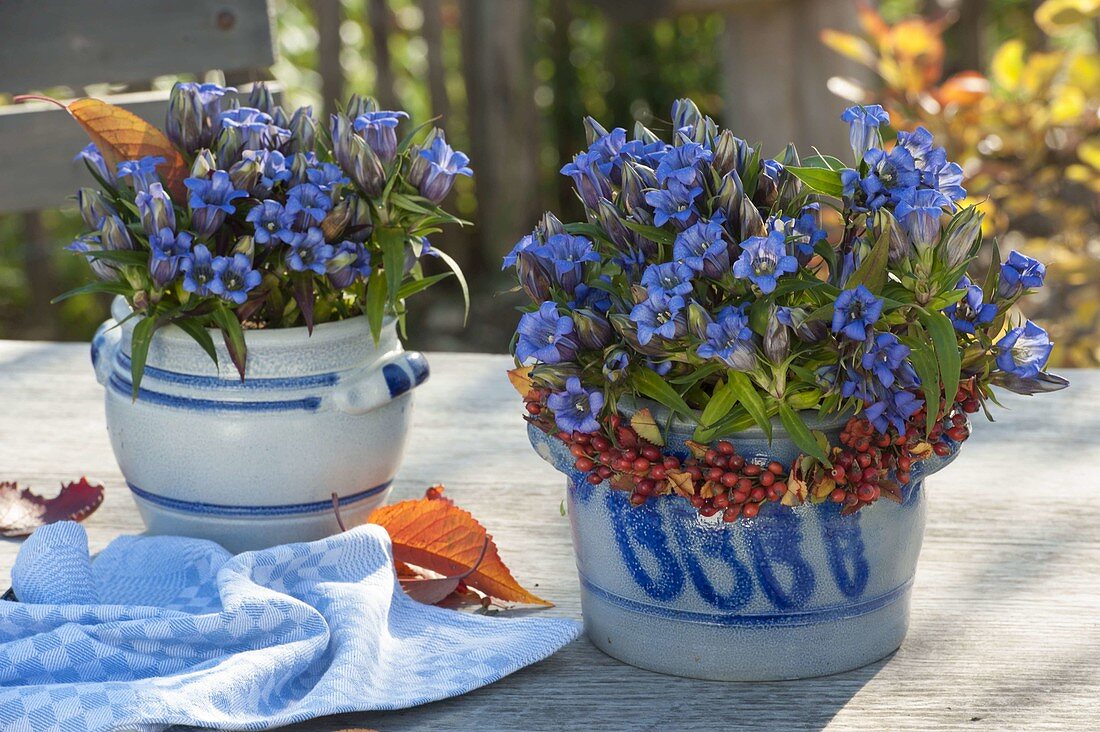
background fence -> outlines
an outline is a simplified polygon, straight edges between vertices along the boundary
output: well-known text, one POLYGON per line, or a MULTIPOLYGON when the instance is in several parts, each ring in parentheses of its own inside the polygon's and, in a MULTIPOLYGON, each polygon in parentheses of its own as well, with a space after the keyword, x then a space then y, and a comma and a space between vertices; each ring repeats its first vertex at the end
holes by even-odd
MULTIPOLYGON (((845 56, 819 42, 824 28, 852 33, 885 55, 936 38, 944 42, 915 50, 922 64, 939 48, 942 79, 967 69, 988 70, 1005 40, 1021 39, 1029 49, 1045 52, 1068 47, 1096 64, 1096 19, 1086 18, 1070 33, 1052 36, 1034 22, 1032 0, 883 0, 877 7, 891 26, 918 11, 942 20, 897 36, 880 48, 859 23, 854 0, 272 0, 270 4, 278 55, 272 70, 289 104, 312 103, 318 110, 352 92, 374 94, 385 108, 406 108, 417 121, 440 115, 453 145, 470 153, 477 177, 459 180, 454 197, 459 214, 478 223, 475 227, 448 233, 436 243, 454 254, 469 277, 475 300, 469 326, 463 330, 458 289, 441 286, 412 303, 409 340, 422 349, 504 351, 515 320, 514 298, 500 272, 499 259, 547 208, 575 216, 581 211, 559 166, 585 145, 580 119, 589 113, 609 127, 639 119, 656 129, 666 127, 670 101, 687 95, 746 139, 764 141, 767 153, 778 153, 787 139, 833 151, 847 150, 846 131, 836 118, 846 104, 832 93, 863 85, 873 96, 892 92, 866 63, 864 48, 845 56)), ((1053 127, 1070 130, 1073 149, 1053 175, 1080 179, 1076 196, 1084 217, 1053 227, 1005 215, 999 220, 1014 246, 1039 249, 1053 259, 1055 291, 1040 306, 1063 342, 1055 359, 1080 365, 1100 363, 1100 306, 1084 302, 1100 258, 1096 203, 1096 168, 1076 158, 1079 146, 1096 137, 1097 80, 1083 72, 1081 113, 1053 127)), ((105 302, 83 298, 49 307, 48 298, 80 281, 85 263, 61 251, 80 226, 71 209, 0 215, 0 338, 86 338, 105 313, 105 302)), ((165 89, 187 74, 159 77, 124 90, 165 89)), ((59 94, 104 93, 118 88, 56 89, 43 82, 44 91, 59 94)), ((1028 195, 1026 179, 1007 196, 1028 195)), ((19 61, 0 53, 0 67, 19 61)), ((0 5, 0 46, 4 43, 3 9, 0 5)), ((918 101, 914 119, 926 112, 918 101)))

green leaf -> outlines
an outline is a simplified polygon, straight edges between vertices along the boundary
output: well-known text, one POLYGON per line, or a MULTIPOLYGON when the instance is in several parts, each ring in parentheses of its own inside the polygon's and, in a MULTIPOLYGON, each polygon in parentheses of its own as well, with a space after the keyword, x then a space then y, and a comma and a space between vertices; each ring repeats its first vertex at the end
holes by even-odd
POLYGON ((837 158, 832 156, 821 154, 816 154, 803 159, 804 167, 817 168, 822 168, 835 171, 840 171, 848 167, 844 162, 837 158))
POLYGON ((464 317, 463 326, 467 322, 470 309, 470 297, 468 284, 458 264, 452 257, 442 250, 436 248, 432 251, 446 263, 459 282, 463 296, 464 302, 464 317))
POLYGON ((397 228, 381 227, 375 230, 375 237, 381 246, 383 257, 383 266, 387 290, 388 301, 392 306, 396 304, 397 296, 404 273, 406 231, 397 228))
POLYGON ((398 292, 398 300, 403 300, 430 287, 434 284, 453 275, 451 272, 448 272, 421 278, 421 279, 409 281, 402 285, 398 292))
POLYGON ((155 317, 146 317, 141 319, 133 329, 131 341, 131 365, 132 399, 136 401, 139 391, 152 339, 155 332, 160 326, 160 322, 155 317))
POLYGON ((212 317, 222 333, 226 347, 242 381, 244 381, 247 355, 247 348, 242 327, 235 313, 225 303, 219 303, 212 312, 212 317))
POLYGON ((387 297, 385 275, 379 271, 375 271, 368 280, 365 302, 365 311, 374 342, 377 346, 380 339, 382 325, 384 318, 387 297))
POLYGON ((879 295, 887 281, 887 273, 890 239, 889 229, 884 229, 868 255, 861 263, 859 267, 851 276, 845 285, 846 289, 852 289, 862 284, 874 294, 879 295))
POLYGON ((908 344, 910 348, 910 360, 921 382, 926 404, 926 435, 930 432, 938 417, 939 403, 940 377, 938 362, 927 332, 917 323, 913 323, 910 329, 912 336, 908 344))
POLYGON ((695 439, 702 441, 708 441, 709 433, 713 427, 725 419, 737 402, 736 394, 727 384, 716 390, 702 412, 699 424, 695 433, 695 439))
POLYGON ((209 356, 216 366, 219 366, 217 352, 213 340, 208 329, 196 319, 192 318, 180 318, 170 321, 185 332, 197 342, 209 356))
POLYGON ((728 370, 727 375, 727 385, 735 394, 738 402, 742 404, 757 425, 763 430, 770 441, 772 437, 772 428, 770 419, 763 400, 755 386, 746 374, 740 371, 728 370))
POLYGON ((828 455, 812 432, 806 425, 799 414, 784 402, 780 401, 778 405, 780 420, 787 433, 804 454, 813 456, 825 464, 829 464, 828 455))
POLYGON ((143 267, 148 264, 149 254, 143 251, 129 250, 102 250, 82 253, 91 260, 99 261, 101 260, 124 265, 142 266, 143 267))
POLYGON ((961 359, 956 334, 952 323, 943 313, 926 311, 921 309, 919 318, 931 337, 939 367, 940 379, 943 386, 943 393, 948 403, 953 401, 959 385, 961 366, 961 359))
POLYGON ((132 293, 133 289, 127 285, 119 282, 94 282, 75 288, 55 297, 51 300, 51 304, 56 304, 72 297, 85 294, 104 293, 126 296, 132 293))
POLYGON ((675 234, 660 228, 643 224, 629 219, 623 219, 622 222, 627 228, 648 238, 655 242, 662 244, 669 245, 673 244, 675 240, 675 234))
POLYGON ((792 174, 814 191, 825 195, 839 197, 843 194, 843 186, 839 171, 819 167, 793 166, 787 166, 783 169, 792 174))
POLYGON ((694 413, 684 400, 682 396, 667 383, 664 379, 649 368, 641 367, 636 372, 634 381, 639 391, 643 395, 660 403, 677 413, 693 421, 696 419, 694 413))

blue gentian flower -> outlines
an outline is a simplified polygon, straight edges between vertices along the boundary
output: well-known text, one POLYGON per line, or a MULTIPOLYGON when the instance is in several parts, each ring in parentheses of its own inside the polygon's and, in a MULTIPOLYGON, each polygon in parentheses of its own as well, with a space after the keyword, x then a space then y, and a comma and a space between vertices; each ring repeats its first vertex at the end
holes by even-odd
POLYGON ((880 434, 885 434, 891 426, 901 434, 905 433, 908 420, 919 411, 924 402, 911 391, 906 389, 896 389, 892 390, 881 386, 875 386, 873 395, 868 399, 864 399, 865 405, 862 415, 869 420, 880 434))
POLYGON ((544 244, 536 248, 533 253, 550 264, 552 277, 567 293, 573 293, 578 285, 584 278, 584 266, 586 262, 600 262, 599 254, 595 252, 591 241, 584 237, 562 233, 550 236, 544 244))
POLYGON ((662 140, 656 140, 649 142, 639 139, 633 139, 624 143, 619 152, 620 159, 634 161, 650 168, 656 168, 662 159, 672 147, 662 140))
POLYGON ((573 160, 562 167, 560 173, 572 178, 576 192, 586 207, 592 210, 597 210, 600 199, 610 199, 612 195, 611 181, 599 168, 601 161, 598 155, 586 152, 576 154, 573 160))
POLYGON ((105 181, 113 185, 117 182, 115 172, 110 169, 96 145, 93 143, 89 143, 74 157, 74 161, 78 160, 82 160, 87 164, 105 181))
POLYGON ((860 186, 867 198, 867 206, 872 210, 876 210, 888 203, 898 201, 902 193, 917 186, 920 182, 920 174, 911 155, 905 147, 895 146, 889 153, 877 148, 870 149, 863 158, 868 167, 868 173, 860 182, 860 186))
POLYGON ((149 242, 151 253, 149 264, 150 275, 158 287, 165 287, 177 278, 180 269, 180 264, 183 259, 191 250, 193 236, 187 232, 175 233, 171 228, 167 227, 149 235, 149 242))
POLYGON ((146 156, 140 159, 120 162, 117 166, 117 176, 119 180, 129 178, 131 185, 136 192, 147 191, 152 184, 158 182, 157 166, 166 163, 165 157, 159 156, 146 156))
POLYGON ((346 240, 336 245, 333 257, 327 262, 326 269, 329 280, 336 289, 345 289, 357 280, 366 280, 371 274, 373 270, 370 253, 362 243, 346 240))
POLYGON ((861 359, 861 366, 869 372, 886 388, 892 387, 897 383, 902 386, 913 386, 919 383, 915 370, 908 360, 910 349, 899 341, 897 336, 891 333, 879 333, 871 340, 861 359))
POLYGON ((846 209, 856 212, 866 212, 868 208, 868 198, 862 187, 862 178, 857 170, 847 168, 840 171, 840 175, 842 187, 842 198, 846 209))
POLYGON ((709 221, 699 221, 677 234, 673 247, 673 261, 681 262, 692 270, 714 279, 720 278, 729 271, 730 265, 729 243, 720 218, 716 218, 709 221))
POLYGON ((234 213, 236 208, 232 201, 249 196, 247 192, 233 187, 228 172, 221 170, 214 170, 211 179, 197 178, 188 178, 183 182, 190 192, 189 205, 192 211, 191 225, 201 238, 211 236, 223 223, 226 215, 234 213))
POLYGON ((523 364, 533 359, 543 363, 554 364, 572 360, 576 354, 577 345, 574 322, 571 317, 559 313, 557 305, 553 302, 544 302, 537 311, 525 313, 521 318, 517 330, 516 356, 523 364))
POLYGON ((365 112, 353 121, 353 129, 361 134, 374 152, 383 162, 387 163, 393 160, 396 154, 397 141, 396 136, 396 130, 401 118, 408 118, 408 114, 403 111, 383 111, 365 112))
POLYGON ((595 162, 600 173, 617 185, 621 182, 621 170, 623 162, 621 152, 626 143, 626 131, 622 128, 616 128, 599 137, 590 144, 588 150, 588 159, 595 162))
POLYGON ((249 191, 254 197, 263 198, 269 195, 278 184, 287 182, 291 177, 291 171, 288 166, 286 157, 279 150, 246 150, 241 153, 242 160, 254 163, 259 169, 259 178, 249 191))
MULTIPOLYGON (((582 282, 577 285, 573 293, 573 298, 566 305, 572 310, 586 308, 601 313, 607 313, 611 307, 611 296, 605 289, 590 286, 582 282)), ((603 275, 599 279, 609 283, 610 279, 607 275, 603 275)))
POLYGON ((656 335, 671 340, 683 336, 686 332, 686 321, 683 311, 685 304, 684 298, 678 295, 670 296, 662 292, 652 292, 647 299, 633 307, 628 318, 637 325, 638 342, 645 347, 656 335))
POLYGON ((1017 251, 1012 251, 1006 260, 1001 266, 998 288, 998 294, 1004 298, 1011 298, 1026 289, 1042 287, 1045 276, 1045 265, 1017 251))
POLYGON ((788 247, 793 245, 796 258, 802 264, 808 262, 814 253, 814 248, 817 243, 827 239, 827 231, 821 227, 820 218, 820 206, 816 202, 803 207, 797 219, 785 219, 784 224, 784 232, 787 238, 788 247))
POLYGON ((517 242, 509 253, 503 258, 502 269, 503 270, 516 266, 518 257, 521 252, 533 250, 541 244, 534 235, 529 234, 524 236, 517 242))
POLYGON ((299 230, 313 225, 320 224, 333 205, 331 195, 325 192, 318 186, 312 183, 303 183, 292 188, 288 191, 286 207, 286 214, 294 220, 294 227, 299 230))
POLYGON ((656 175, 659 183, 666 186, 672 179, 685 186, 690 187, 703 182, 702 170, 704 164, 710 161, 712 156, 712 152, 696 142, 687 142, 669 149, 661 159, 656 169, 656 175))
POLYGON ((701 186, 689 187, 685 186, 675 179, 671 179, 668 184, 668 188, 645 191, 644 197, 647 204, 653 208, 654 218, 654 225, 661 227, 671 220, 681 230, 686 228, 692 224, 698 219, 699 213, 694 204, 696 199, 703 191, 701 186))
POLYGON ((956 208, 954 201, 966 197, 966 191, 961 184, 963 180, 963 170, 957 163, 949 162, 946 157, 946 151, 941 147, 934 147, 919 166, 921 174, 921 185, 939 192, 949 200, 948 208, 953 212, 956 208))
POLYGON ((308 182, 316 186, 322 191, 330 194, 336 186, 347 184, 351 181, 343 173, 340 167, 331 163, 322 163, 307 170, 307 176, 308 182))
POLYGON ((927 160, 933 155, 936 148, 932 133, 922 126, 918 126, 913 132, 905 131, 899 131, 897 135, 897 146, 907 150, 918 168, 924 168, 927 160))
POLYGON ((841 115, 841 120, 849 124, 849 133, 850 143, 856 160, 860 160, 870 149, 881 146, 881 139, 879 129, 882 125, 890 125, 890 117, 881 105, 858 105, 847 108, 841 115))
POLYGON ((220 297, 237 305, 243 304, 248 298, 248 293, 261 284, 262 278, 261 273, 253 268, 251 260, 246 254, 238 252, 231 257, 218 257, 215 263, 216 268, 219 272, 223 291, 219 293, 220 297))
POLYGON ((87 261, 94 274, 101 280, 114 281, 119 278, 119 273, 115 268, 102 259, 98 259, 91 255, 104 249, 98 237, 94 235, 86 235, 73 241, 65 250, 76 253, 85 255, 87 261))
POLYGON ((751 280, 764 294, 769 294, 776 289, 778 276, 796 272, 798 268, 798 260, 786 253, 786 237, 781 231, 771 231, 767 237, 750 237, 741 244, 742 251, 732 270, 734 277, 751 280))
POLYGON ((918 250, 926 249, 936 244, 939 240, 942 225, 943 209, 952 205, 949 199, 941 193, 932 189, 908 189, 900 194, 895 211, 896 217, 918 250))
POLYGON ((139 191, 134 199, 138 209, 143 228, 148 236, 165 228, 175 229, 176 224, 173 205, 169 196, 164 190, 162 185, 158 182, 150 185, 147 190, 139 191))
POLYGON ((957 284, 956 289, 965 290, 966 294, 962 300, 945 308, 944 312, 951 320, 955 329, 960 332, 975 334, 976 327, 991 323, 999 310, 995 304, 983 302, 984 293, 981 287, 974 284, 964 275, 957 284))
POLYGON ((838 333, 852 340, 859 341, 866 340, 873 325, 881 315, 884 303, 861 284, 855 288, 842 291, 838 296, 834 305, 834 312, 831 326, 834 333, 838 333))
POLYGON ((706 326, 706 340, 696 348, 696 352, 701 358, 721 360, 730 367, 739 371, 749 371, 756 366, 756 352, 753 343, 753 333, 748 324, 748 317, 743 308, 726 307, 719 312, 715 321, 706 326))
POLYGON ((247 221, 253 224, 255 243, 261 246, 276 246, 282 238, 289 239, 293 234, 287 227, 287 214, 283 206, 275 200, 268 199, 253 207, 245 217, 247 221))
POLYGON ((1029 320, 1023 326, 1012 329, 995 344, 997 349, 996 364, 1000 370, 1022 379, 1036 379, 1049 358, 1053 345, 1044 329, 1029 320))
POLYGON ((669 262, 668 263, 648 265, 642 275, 641 284, 650 292, 659 291, 669 295, 676 295, 685 296, 692 292, 693 288, 692 278, 694 274, 693 269, 683 262, 669 262))
POLYGON ((238 131, 243 149, 252 150, 271 149, 280 147, 291 138, 290 130, 277 126, 270 115, 260 110, 249 107, 240 107, 221 112, 220 123, 222 129, 232 128, 238 131))
POLYGON ((440 132, 433 140, 430 147, 419 152, 419 158, 427 163, 426 167, 417 166, 415 176, 411 171, 409 177, 412 184, 417 186, 421 195, 435 203, 441 202, 451 190, 457 175, 473 176, 472 168, 468 167, 469 159, 467 155, 450 147, 440 132))
POLYGON ((325 274, 328 261, 333 257, 335 251, 333 246, 325 242, 322 231, 315 227, 310 227, 306 232, 295 234, 288 243, 290 247, 285 257, 285 261, 289 269, 299 272, 312 272, 318 275, 325 274))
POLYGON ((597 417, 604 405, 604 396, 599 390, 584 390, 578 377, 571 377, 567 380, 565 391, 551 394, 548 398, 547 404, 554 414, 557 425, 563 431, 570 432, 593 433, 599 431, 600 427, 597 417))
POLYGON ((193 247, 189 253, 181 258, 179 266, 184 274, 182 286, 185 291, 199 296, 220 295, 226 290, 220 276, 228 264, 228 260, 223 257, 214 258, 208 248, 201 243, 193 247))
POLYGON ((663 360, 659 361, 649 357, 646 357, 644 361, 644 366, 658 374, 660 376, 665 376, 671 371, 672 365, 671 361, 667 360, 663 360))

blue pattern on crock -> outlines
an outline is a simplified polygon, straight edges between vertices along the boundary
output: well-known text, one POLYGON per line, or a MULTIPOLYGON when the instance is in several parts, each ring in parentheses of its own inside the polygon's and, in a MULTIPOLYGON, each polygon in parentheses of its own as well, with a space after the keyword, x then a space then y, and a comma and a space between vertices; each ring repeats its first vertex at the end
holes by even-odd
MULTIPOLYGON (((166 497, 147 491, 127 482, 128 487, 134 495, 151 503, 182 512, 195 514, 229 516, 291 516, 327 512, 332 512, 334 508, 331 500, 294 504, 272 505, 232 505, 187 501, 166 497)), ((343 507, 374 496, 386 490, 392 484, 388 482, 350 495, 339 497, 339 505, 343 507)))
MULTIPOLYGON (((193 398, 156 391, 141 387, 138 391, 139 400, 152 404, 192 411, 232 411, 236 412, 281 411, 301 410, 306 411, 317 411, 321 403, 321 397, 307 397, 285 400, 237 401, 193 398)), ((133 389, 132 381, 112 372, 108 382, 113 391, 130 399, 133 389)))
POLYGON ((865 547, 859 525, 859 514, 849 517, 840 516, 839 507, 823 516, 823 529, 822 534, 826 547, 830 570, 838 588, 846 597, 856 598, 862 595, 866 588, 869 576, 869 565, 865 555, 865 547))
POLYGON ((622 491, 608 491, 606 500, 608 509, 614 517, 613 525, 615 538, 622 560, 639 586, 651 597, 658 600, 672 600, 682 593, 684 586, 684 573, 670 546, 669 537, 662 524, 662 518, 651 503, 636 507, 629 505, 626 493, 622 491), (657 576, 653 577, 643 564, 636 550, 635 545, 649 554, 657 565, 657 576))

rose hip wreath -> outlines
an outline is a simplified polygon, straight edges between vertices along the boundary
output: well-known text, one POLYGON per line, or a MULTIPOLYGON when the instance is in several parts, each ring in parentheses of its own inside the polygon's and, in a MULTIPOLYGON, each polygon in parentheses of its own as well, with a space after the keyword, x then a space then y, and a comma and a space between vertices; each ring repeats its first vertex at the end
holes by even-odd
POLYGON ((819 153, 801 160, 792 144, 775 160, 718 126, 687 99, 673 104, 671 142, 639 124, 630 138, 621 127, 608 132, 591 118, 585 120, 590 146, 561 170, 572 179, 587 216, 585 222, 563 223, 550 213, 504 259, 533 303, 523 311, 512 346, 518 367, 509 374, 525 401, 528 421, 567 444, 587 482, 626 491, 636 506, 656 496, 680 495, 706 516, 754 518, 764 503, 836 502, 849 514, 885 496, 899 501, 918 460, 950 454, 971 432, 967 416, 996 403, 992 386, 1027 395, 1066 387, 1067 381, 1043 370, 1053 346, 1044 330, 1030 321, 1012 325, 1012 306, 1044 282, 1044 265, 1015 251, 1002 262, 994 242, 986 272, 973 272, 983 246, 982 215, 965 201, 961 170, 923 128, 897 132, 885 143, 890 118, 880 106, 852 107, 841 118, 849 124, 855 165, 819 153), (790 466, 737 454, 737 432, 756 426, 768 435, 776 418, 802 453, 790 466), (651 402, 696 425, 685 451, 668 450, 651 402), (806 415, 847 419, 835 442, 806 423, 806 415))

